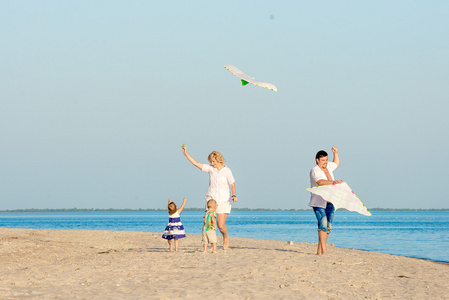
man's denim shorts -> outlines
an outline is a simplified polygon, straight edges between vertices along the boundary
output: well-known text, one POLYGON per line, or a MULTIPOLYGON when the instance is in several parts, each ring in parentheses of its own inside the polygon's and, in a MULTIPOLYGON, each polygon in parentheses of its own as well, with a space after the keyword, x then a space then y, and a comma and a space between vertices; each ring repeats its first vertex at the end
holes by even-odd
POLYGON ((317 207, 313 207, 316 217, 318 221, 318 230, 321 230, 326 232, 330 232, 332 227, 332 223, 334 215, 334 206, 333 204, 328 202, 326 208, 317 207))

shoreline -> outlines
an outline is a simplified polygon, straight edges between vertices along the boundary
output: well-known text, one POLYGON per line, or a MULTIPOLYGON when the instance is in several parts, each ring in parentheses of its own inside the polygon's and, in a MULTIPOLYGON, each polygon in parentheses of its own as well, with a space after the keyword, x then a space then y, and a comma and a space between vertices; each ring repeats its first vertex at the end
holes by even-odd
POLYGON ((433 297, 440 299, 449 299, 445 292, 449 289, 449 265, 428 260, 353 249, 339 248, 328 244, 328 255, 316 256, 316 243, 289 243, 281 241, 231 237, 231 249, 221 250, 222 241, 220 237, 218 254, 202 253, 201 235, 190 235, 180 241, 180 252, 168 252, 168 245, 159 233, 122 231, 81 230, 20 229, 0 228, 0 298, 40 298, 120 299, 125 296, 137 299, 195 299, 199 297, 207 297, 229 299, 283 299, 290 297, 348 299, 371 299, 394 298, 421 299, 433 297))
MULTIPOLYGON (((155 232, 139 231, 117 230, 113 230, 91 229, 50 229, 32 228, 10 227, 0 227, 0 229, 13 229, 36 230, 44 230, 67 231, 95 231, 93 232, 99 231, 104 232, 102 231, 109 232, 135 232, 144 233, 155 234, 157 235, 162 233, 155 232)), ((437 260, 430 259, 421 257, 416 257, 397 254, 386 253, 382 252, 368 250, 355 248, 350 248, 336 247, 342 249, 363 251, 384 254, 410 258, 413 259, 418 259, 442 264, 449 265, 449 261, 437 260)), ((268 239, 248 238, 235 236, 231 236, 231 238, 239 238, 253 240, 261 240, 281 242, 288 242, 276 239, 268 239)), ((292 242, 295 244, 299 244, 303 243, 312 244, 316 245, 316 243, 299 242, 292 242)), ((202 235, 191 234, 187 234, 190 236, 200 236, 202 235)), ((335 244, 327 244, 327 246, 335 247, 335 244)), ((221 236, 220 233, 217 233, 217 237, 221 236)))

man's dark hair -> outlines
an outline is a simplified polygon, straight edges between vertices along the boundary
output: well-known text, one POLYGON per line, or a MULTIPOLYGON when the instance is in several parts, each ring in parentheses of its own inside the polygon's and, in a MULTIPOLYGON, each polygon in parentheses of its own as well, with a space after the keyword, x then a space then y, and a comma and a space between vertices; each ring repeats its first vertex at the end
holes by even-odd
POLYGON ((316 159, 320 159, 322 157, 327 157, 328 155, 326 151, 322 150, 318 151, 316 155, 316 159))

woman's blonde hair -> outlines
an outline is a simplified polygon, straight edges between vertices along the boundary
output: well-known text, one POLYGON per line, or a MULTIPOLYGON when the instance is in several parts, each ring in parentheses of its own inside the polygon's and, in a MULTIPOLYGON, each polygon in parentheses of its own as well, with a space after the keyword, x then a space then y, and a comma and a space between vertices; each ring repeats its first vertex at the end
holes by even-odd
POLYGON ((176 213, 177 209, 177 207, 175 203, 174 202, 170 202, 168 205, 168 211, 171 216, 173 214, 176 213))
POLYGON ((211 160, 215 160, 219 163, 220 163, 224 164, 225 160, 221 153, 217 151, 213 151, 213 152, 209 154, 208 159, 209 162, 211 162, 211 160))

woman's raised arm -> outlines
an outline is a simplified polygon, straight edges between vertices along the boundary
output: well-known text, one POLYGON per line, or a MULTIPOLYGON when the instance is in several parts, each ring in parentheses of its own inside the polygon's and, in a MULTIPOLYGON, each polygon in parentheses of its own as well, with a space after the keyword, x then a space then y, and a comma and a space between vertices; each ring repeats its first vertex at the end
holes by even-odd
POLYGON ((187 149, 185 143, 183 146, 182 144, 182 149, 183 153, 190 162, 195 166, 201 170, 202 170, 203 166, 203 164, 198 162, 192 157, 187 153, 187 149))

